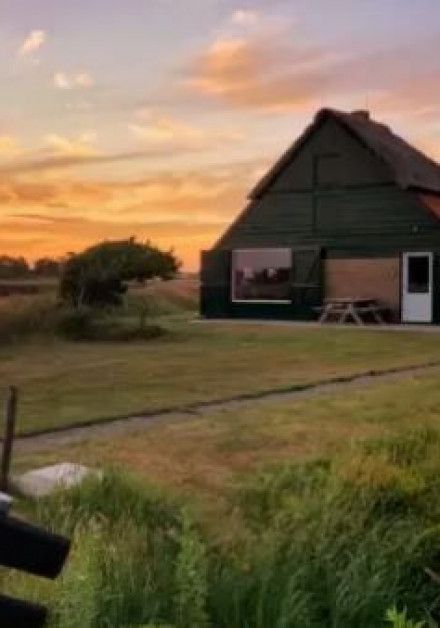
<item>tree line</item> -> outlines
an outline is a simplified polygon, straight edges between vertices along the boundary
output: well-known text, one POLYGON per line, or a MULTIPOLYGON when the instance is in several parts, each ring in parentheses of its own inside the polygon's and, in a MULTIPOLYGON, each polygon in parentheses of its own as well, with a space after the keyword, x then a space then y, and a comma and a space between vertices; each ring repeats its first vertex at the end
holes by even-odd
POLYGON ((59 277, 62 268, 63 260, 47 257, 42 257, 31 263, 22 256, 18 256, 0 255, 0 279, 7 280, 20 279, 24 279, 36 277, 59 277))

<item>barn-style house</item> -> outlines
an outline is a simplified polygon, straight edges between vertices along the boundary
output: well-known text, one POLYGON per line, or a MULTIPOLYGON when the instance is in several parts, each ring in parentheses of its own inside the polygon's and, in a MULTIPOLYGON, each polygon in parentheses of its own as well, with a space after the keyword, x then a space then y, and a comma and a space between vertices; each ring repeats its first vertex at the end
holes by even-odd
POLYGON ((397 136, 386 126, 372 120, 366 111, 342 112, 325 108, 317 113, 313 122, 250 193, 249 204, 211 250, 202 253, 201 276, 201 314, 206 317, 235 317, 293 319, 316 319, 320 305, 329 299, 360 298, 373 299, 387 310, 389 320, 408 323, 440 323, 440 166, 397 136))

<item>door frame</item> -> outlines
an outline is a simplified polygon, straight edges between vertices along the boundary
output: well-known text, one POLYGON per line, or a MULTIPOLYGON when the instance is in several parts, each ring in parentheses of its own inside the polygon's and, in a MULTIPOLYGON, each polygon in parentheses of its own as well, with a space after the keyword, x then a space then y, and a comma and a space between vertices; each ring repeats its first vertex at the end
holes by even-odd
POLYGON ((422 325, 433 324, 434 320, 434 288, 435 284, 434 279, 434 272, 435 268, 434 261, 434 252, 425 250, 408 250, 401 252, 400 257, 400 319, 402 323, 417 325, 417 324, 422 325), (429 260, 429 271, 431 304, 431 309, 430 320, 424 321, 410 321, 404 320, 403 314, 404 312, 404 292, 407 281, 404 274, 407 267, 406 260, 409 256, 420 257, 427 256, 429 260))

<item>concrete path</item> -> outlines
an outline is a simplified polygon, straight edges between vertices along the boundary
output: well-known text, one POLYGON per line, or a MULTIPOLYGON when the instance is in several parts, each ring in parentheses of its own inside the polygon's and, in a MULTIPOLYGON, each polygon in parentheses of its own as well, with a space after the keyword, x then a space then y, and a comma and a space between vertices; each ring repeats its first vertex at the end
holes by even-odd
POLYGON ((390 332, 429 333, 436 334, 440 333, 440 325, 434 324, 373 324, 357 325, 353 323, 320 323, 317 321, 304 321, 290 320, 229 318, 215 319, 194 318, 191 322, 195 324, 217 325, 221 324, 239 326, 239 325, 248 326, 262 325, 263 326, 279 326, 290 327, 298 329, 305 328, 328 329, 354 331, 374 331, 390 332))
POLYGON ((294 401, 311 398, 316 396, 360 389, 374 384, 390 382, 405 378, 415 378, 430 375, 440 375, 440 361, 419 366, 410 366, 340 377, 324 381, 246 394, 232 398, 200 403, 169 410, 165 410, 143 415, 112 419, 102 422, 91 423, 87 425, 67 427, 34 435, 26 435, 18 437, 15 446, 15 452, 20 453, 42 451, 82 442, 90 439, 120 436, 143 430, 163 422, 172 422, 192 419, 196 416, 203 416, 239 409, 272 404, 273 402, 294 401))

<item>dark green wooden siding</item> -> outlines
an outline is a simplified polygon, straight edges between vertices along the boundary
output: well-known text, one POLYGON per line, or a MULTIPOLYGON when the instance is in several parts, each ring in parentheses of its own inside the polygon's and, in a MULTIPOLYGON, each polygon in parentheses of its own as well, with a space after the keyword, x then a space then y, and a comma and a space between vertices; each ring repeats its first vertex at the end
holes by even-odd
POLYGON ((201 266, 201 284, 200 307, 202 315, 209 317, 223 317, 231 315, 230 310, 230 286, 231 264, 231 253, 227 250, 220 249, 202 253, 201 266))
POLYGON ((440 223, 420 202, 417 195, 390 185, 362 188, 313 192, 301 192, 286 194, 268 194, 250 205, 247 212, 233 226, 219 242, 218 248, 227 249, 272 246, 289 246, 311 244, 331 246, 365 243, 365 238, 373 246, 389 243, 395 245, 419 242, 439 243, 440 223))
POLYGON ((343 186, 363 186, 392 183, 393 177, 389 169, 343 127, 336 120, 327 119, 308 141, 294 160, 279 176, 270 189, 270 193, 285 192, 312 188, 314 183, 313 177, 314 173, 313 165, 315 157, 319 155, 334 154, 339 156, 338 185, 343 186))

